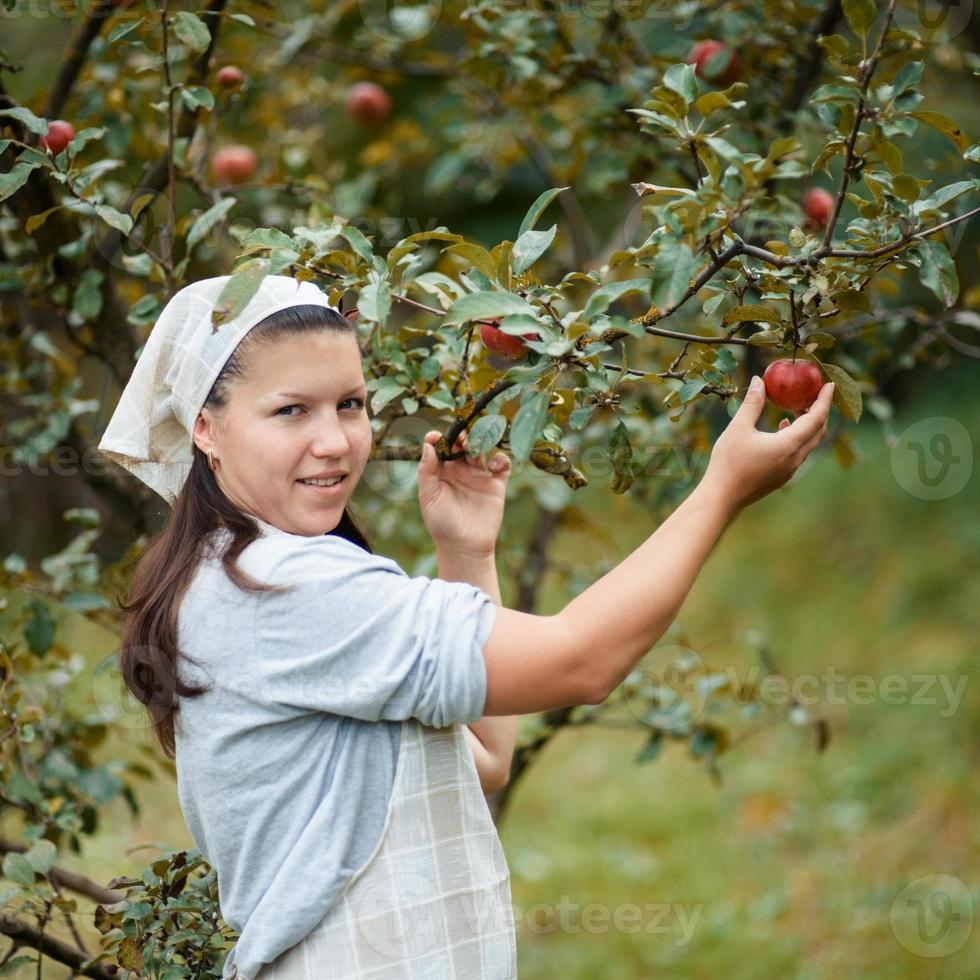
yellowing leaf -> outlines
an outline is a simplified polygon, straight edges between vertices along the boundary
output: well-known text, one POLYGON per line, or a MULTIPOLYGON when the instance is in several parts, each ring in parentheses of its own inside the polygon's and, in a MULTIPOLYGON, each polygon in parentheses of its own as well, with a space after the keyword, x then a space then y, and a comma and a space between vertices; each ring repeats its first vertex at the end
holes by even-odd
POLYGON ((782 314, 775 310, 761 305, 743 305, 734 308, 726 313, 723 319, 723 324, 728 325, 735 322, 752 321, 759 321, 775 323, 781 323, 783 319, 782 314))
POLYGON ((945 115, 929 111, 916 111, 909 114, 929 126, 938 130, 951 139, 962 153, 970 146, 970 140, 954 121, 945 115))

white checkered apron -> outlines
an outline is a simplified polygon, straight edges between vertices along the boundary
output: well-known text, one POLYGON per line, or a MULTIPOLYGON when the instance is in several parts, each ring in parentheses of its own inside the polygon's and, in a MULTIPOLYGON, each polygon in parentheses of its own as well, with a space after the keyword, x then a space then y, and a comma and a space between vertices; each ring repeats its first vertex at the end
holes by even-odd
POLYGON ((396 773, 383 832, 376 850, 314 930, 260 971, 254 980, 511 980, 516 977, 516 946, 509 872, 503 850, 480 785, 473 758, 460 723, 437 730, 412 719, 403 722, 396 773))

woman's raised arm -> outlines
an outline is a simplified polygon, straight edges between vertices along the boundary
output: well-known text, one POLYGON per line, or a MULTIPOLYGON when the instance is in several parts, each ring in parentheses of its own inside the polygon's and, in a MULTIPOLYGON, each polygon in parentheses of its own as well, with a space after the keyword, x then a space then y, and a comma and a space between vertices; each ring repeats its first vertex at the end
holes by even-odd
POLYGON ((495 625, 483 648, 487 672, 486 715, 531 713, 569 705, 602 702, 670 626, 713 547, 727 525, 746 506, 785 483, 825 434, 833 386, 827 383, 810 409, 773 434, 755 428, 766 398, 760 382, 748 392, 744 402, 714 446, 706 474, 691 494, 643 544, 554 616, 540 616, 499 608, 495 625))

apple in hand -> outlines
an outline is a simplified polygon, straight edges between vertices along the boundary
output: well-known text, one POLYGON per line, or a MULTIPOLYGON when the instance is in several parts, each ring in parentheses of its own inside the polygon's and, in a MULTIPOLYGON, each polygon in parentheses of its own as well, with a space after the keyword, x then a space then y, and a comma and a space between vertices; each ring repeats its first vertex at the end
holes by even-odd
POLYGON ((215 152, 211 162, 211 168, 214 179, 219 182, 233 184, 243 183, 251 178, 256 171, 258 161, 255 153, 250 147, 241 145, 233 145, 222 148, 215 152))
POLYGON ((809 408, 817 398, 824 383, 821 371, 817 364, 809 360, 784 358, 775 360, 766 368, 763 377, 767 397, 775 406, 788 410, 799 412, 809 408))
POLYGON ((76 131, 72 124, 64 120, 53 120, 48 122, 48 134, 40 138, 40 146, 55 155, 61 152, 76 135, 76 131))
POLYGON ((731 85, 741 77, 741 65, 737 53, 718 40, 710 39, 698 42, 691 51, 686 62, 695 66, 695 75, 709 82, 724 87, 731 85), (706 68, 707 63, 717 56, 721 65, 716 68, 713 64, 710 69, 706 68), (723 52, 729 54, 726 64, 723 52))
MULTIPOLYGON (((496 326, 481 322, 480 333, 482 342, 492 352, 515 358, 525 354, 530 350, 520 337, 503 332, 496 326)), ((521 335, 526 339, 538 340, 539 336, 532 332, 521 335)), ((493 318, 493 323, 497 324, 501 323, 501 318, 493 318)))
POLYGON ((217 84, 225 88, 232 88, 240 86, 245 80, 245 74, 241 69, 233 65, 225 65, 218 70, 215 77, 217 84))
POLYGON ((835 199, 827 190, 820 188, 810 188, 804 194, 801 201, 801 205, 807 219, 806 224, 815 227, 825 228, 833 215, 835 199))
POLYGON ((385 89, 375 83, 366 81, 354 84, 347 93, 346 104, 347 111, 350 118, 363 125, 377 125, 384 121, 389 115, 391 108, 391 99, 385 89))

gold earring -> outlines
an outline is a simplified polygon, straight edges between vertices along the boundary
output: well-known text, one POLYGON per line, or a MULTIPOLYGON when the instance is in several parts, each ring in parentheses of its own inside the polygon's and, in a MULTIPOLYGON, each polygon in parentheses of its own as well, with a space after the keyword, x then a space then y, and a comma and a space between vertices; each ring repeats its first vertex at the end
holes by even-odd
POLYGON ((208 458, 210 469, 215 472, 216 469, 213 454, 213 448, 208 448, 208 458))

